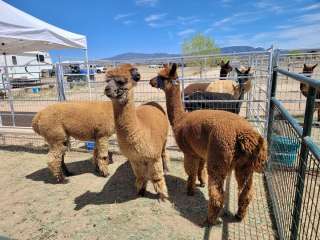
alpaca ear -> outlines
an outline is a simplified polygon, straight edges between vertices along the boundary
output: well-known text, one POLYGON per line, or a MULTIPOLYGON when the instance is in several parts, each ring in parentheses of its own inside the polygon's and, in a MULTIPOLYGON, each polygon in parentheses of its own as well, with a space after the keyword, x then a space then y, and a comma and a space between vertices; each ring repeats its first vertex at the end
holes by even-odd
POLYGON ((230 61, 229 59, 226 63, 226 65, 229 65, 230 61))
POLYGON ((169 76, 172 77, 176 75, 177 65, 178 64, 174 63, 171 65, 170 73, 169 71, 169 76))
POLYGON ((169 66, 166 62, 164 65, 163 63, 163 68, 169 68, 169 66))
POLYGON ((312 68, 313 71, 315 68, 315 66, 316 68, 318 64, 315 64, 312 68))
POLYGON ((220 66, 221 66, 225 65, 224 60, 221 60, 220 66))
POLYGON ((237 73, 238 74, 242 74, 242 72, 237 68, 235 68, 235 69, 237 73))
POLYGON ((307 65, 305 64, 302 66, 305 68, 307 68, 307 65))
POLYGON ((248 68, 245 73, 248 74, 250 72, 251 68, 252 67, 248 67, 248 68))

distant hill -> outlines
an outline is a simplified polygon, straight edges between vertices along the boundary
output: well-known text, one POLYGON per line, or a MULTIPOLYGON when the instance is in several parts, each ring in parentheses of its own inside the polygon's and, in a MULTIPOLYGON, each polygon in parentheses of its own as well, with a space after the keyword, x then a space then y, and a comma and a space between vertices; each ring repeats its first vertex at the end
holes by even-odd
MULTIPOLYGON (((103 58, 106 60, 116 60, 135 59, 144 59, 163 58, 178 57, 182 55, 178 54, 158 53, 150 53, 152 54, 144 53, 140 53, 128 52, 130 53, 125 53, 121 54, 108 58, 103 58)), ((260 51, 264 51, 265 49, 260 47, 256 48, 249 46, 231 46, 229 47, 224 47, 220 49, 222 54, 223 53, 232 53, 243 52, 260 51)))

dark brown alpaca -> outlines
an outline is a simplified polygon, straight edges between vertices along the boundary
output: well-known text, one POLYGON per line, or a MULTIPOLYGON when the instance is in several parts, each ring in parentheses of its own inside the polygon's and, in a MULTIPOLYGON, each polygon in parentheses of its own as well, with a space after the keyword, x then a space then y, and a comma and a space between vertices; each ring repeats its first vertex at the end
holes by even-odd
MULTIPOLYGON (((207 87, 211 84, 209 83, 192 83, 194 84, 189 84, 184 90, 184 95, 190 95, 195 92, 199 91, 201 92, 206 91, 207 87)), ((221 80, 227 77, 228 73, 229 73, 233 70, 232 65, 231 67, 228 60, 225 64, 223 60, 222 60, 220 64, 221 69, 220 70, 220 77, 219 79, 221 80)))
POLYGON ((228 112, 216 110, 199 110, 191 112, 185 112, 182 105, 180 87, 176 71, 177 65, 166 66, 159 72, 158 76, 150 80, 151 86, 160 88, 165 92, 168 117, 173 130, 176 141, 179 147, 184 153, 184 167, 188 176, 187 187, 188 195, 193 195, 195 189, 197 175, 202 187, 205 184, 206 162, 207 166, 209 179, 208 184, 209 193, 208 216, 208 223, 212 224, 216 224, 220 222, 218 217, 224 203, 224 191, 223 187, 225 179, 230 172, 234 169, 238 185, 239 190, 238 211, 236 216, 239 220, 243 219, 246 213, 253 194, 252 188, 253 184, 253 172, 261 172, 267 157, 267 149, 266 142, 256 130, 254 130, 250 123, 238 115, 228 112))
MULTIPOLYGON (((307 66, 305 63, 304 65, 302 74, 309 77, 313 74, 314 69, 316 68, 318 64, 316 64, 312 66, 307 66)), ((309 88, 307 84, 301 83, 300 84, 300 89, 302 93, 305 97, 307 97, 309 88)), ((320 102, 316 102, 314 111, 318 110, 318 121, 320 121, 320 102)), ((320 89, 317 89, 316 95, 316 99, 319 100, 320 98, 320 89)))

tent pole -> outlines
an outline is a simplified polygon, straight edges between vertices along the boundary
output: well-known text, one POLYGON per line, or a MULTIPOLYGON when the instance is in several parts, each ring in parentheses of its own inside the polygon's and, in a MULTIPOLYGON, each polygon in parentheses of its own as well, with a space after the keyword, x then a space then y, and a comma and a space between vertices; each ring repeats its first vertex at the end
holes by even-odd
POLYGON ((15 121, 15 116, 13 102, 12 94, 11 89, 11 83, 9 78, 9 74, 7 60, 6 53, 3 53, 5 65, 4 69, 5 69, 6 82, 8 83, 8 87, 7 91, 8 89, 9 98, 9 102, 11 114, 12 124, 14 128, 16 126, 15 121))
POLYGON ((87 47, 85 50, 84 48, 85 54, 85 59, 87 71, 87 78, 89 90, 89 98, 91 102, 92 99, 92 92, 90 79, 89 64, 88 56, 88 52, 87 47))

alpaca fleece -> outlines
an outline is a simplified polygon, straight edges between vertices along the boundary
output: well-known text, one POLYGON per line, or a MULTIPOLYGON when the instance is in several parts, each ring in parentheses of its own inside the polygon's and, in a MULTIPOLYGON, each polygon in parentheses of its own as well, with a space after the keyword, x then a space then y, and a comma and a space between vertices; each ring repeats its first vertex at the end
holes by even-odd
POLYGON ((146 189, 147 181, 151 180, 154 186, 155 190, 163 201, 168 196, 163 170, 167 168, 167 163, 166 144, 169 126, 168 120, 165 112, 161 106, 153 101, 136 107, 134 100, 134 87, 137 83, 130 77, 130 73, 134 67, 125 65, 109 71, 107 74, 109 81, 106 88, 106 94, 112 99, 114 110, 115 125, 119 147, 121 151, 129 160, 136 178, 136 187, 139 194, 144 195, 146 189), (118 97, 113 95, 114 93, 119 92, 119 89, 124 92, 119 97, 126 96, 125 101, 119 101, 118 97))
POLYGON ((97 142, 94 151, 93 163, 102 176, 108 176, 108 139, 115 131, 112 103, 110 102, 94 102, 84 101, 82 102, 68 102, 51 105, 38 112, 33 119, 32 123, 32 127, 35 132, 43 137, 49 145, 49 159, 48 166, 52 173, 57 179, 58 182, 63 181, 63 173, 69 175, 64 163, 64 156, 68 146, 69 137, 84 141, 91 140, 97 142))
POLYGON ((215 224, 219 222, 218 217, 224 202, 224 190, 223 185, 226 178, 229 173, 234 169, 238 184, 239 192, 238 210, 236 217, 240 220, 244 218, 249 204, 252 198, 253 172, 261 172, 267 159, 267 146, 266 142, 263 138, 250 124, 250 123, 238 115, 229 112, 217 110, 199 110, 187 113, 183 109, 180 92, 180 85, 175 83, 177 82, 176 63, 171 66, 167 66, 159 72, 158 76, 150 80, 150 84, 156 88, 159 77, 163 82, 163 89, 166 95, 167 111, 177 144, 184 154, 184 164, 185 170, 188 176, 187 189, 189 195, 193 195, 196 184, 196 179, 198 175, 201 186, 204 186, 206 174, 205 167, 207 163, 207 170, 209 177, 209 186, 208 223, 215 224))

